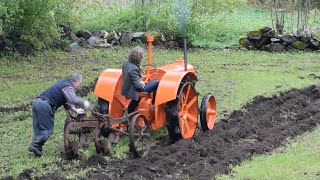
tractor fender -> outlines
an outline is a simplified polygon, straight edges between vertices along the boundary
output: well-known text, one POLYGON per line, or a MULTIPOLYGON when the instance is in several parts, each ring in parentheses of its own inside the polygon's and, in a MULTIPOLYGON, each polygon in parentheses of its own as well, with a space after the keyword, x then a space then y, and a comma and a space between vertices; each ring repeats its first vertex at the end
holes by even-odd
POLYGON ((113 101, 116 88, 119 81, 121 79, 122 71, 121 69, 105 69, 100 75, 96 83, 94 91, 94 95, 97 97, 99 97, 109 102, 110 103, 114 102, 113 101))
POLYGON ((192 72, 184 71, 182 72, 168 72, 164 74, 160 81, 157 89, 156 96, 155 104, 156 106, 176 99, 177 94, 181 81, 186 77, 187 77, 191 80, 193 80, 197 81, 198 79, 194 73, 192 72))

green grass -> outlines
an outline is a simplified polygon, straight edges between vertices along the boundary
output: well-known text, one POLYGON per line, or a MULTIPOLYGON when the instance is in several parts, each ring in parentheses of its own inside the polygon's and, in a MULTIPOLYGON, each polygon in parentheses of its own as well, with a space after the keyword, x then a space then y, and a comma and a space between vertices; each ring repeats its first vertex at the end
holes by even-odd
MULTIPOLYGON (((190 38, 192 38, 194 45, 214 46, 237 45, 239 37, 246 35, 248 31, 255 30, 265 26, 271 27, 272 23, 269 8, 262 8, 244 6, 243 8, 241 6, 231 12, 222 10, 214 15, 205 15, 200 13, 194 20, 196 22, 195 27, 191 28, 188 33, 190 38)), ((77 29, 97 30, 105 30, 109 31, 116 30, 128 29, 132 31, 143 31, 141 21, 130 18, 137 13, 134 7, 112 6, 108 7, 100 5, 101 6, 93 6, 89 7, 84 11, 85 15, 84 18, 76 28, 77 29)), ((152 9, 151 13, 148 17, 147 27, 147 31, 158 31, 171 32, 173 35, 179 32, 173 24, 174 18, 167 16, 169 9, 170 5, 164 2, 160 11, 155 7, 148 7, 152 9)))
POLYGON ((238 9, 237 9, 232 12, 222 12, 218 13, 210 18, 207 23, 203 29, 202 33, 198 35, 195 39, 194 44, 200 45, 211 46, 238 45, 238 41, 240 36, 245 36, 249 30, 250 31, 255 30, 265 26, 272 27, 270 13, 268 9, 264 9, 243 7, 238 9))
POLYGON ((254 156, 252 160, 244 162, 239 166, 232 168, 232 173, 228 175, 222 175, 216 178, 219 179, 264 179, 299 180, 313 180, 319 179, 320 175, 320 143, 319 139, 320 135, 320 128, 317 128, 314 132, 310 133, 306 133, 292 141, 290 141, 293 144, 289 144, 287 148, 278 149, 271 155, 254 156))
MULTIPOLYGON (((231 111, 239 108, 256 96, 261 95, 268 96, 294 88, 300 88, 315 84, 319 84, 320 80, 312 78, 309 74, 319 75, 320 67, 318 61, 320 54, 307 52, 298 52, 276 53, 245 51, 231 51, 190 50, 188 54, 188 62, 194 66, 199 80, 195 88, 200 92, 199 101, 206 92, 214 93, 217 101, 218 117, 220 119, 228 115, 231 111)), ((121 47, 107 50, 98 49, 84 50, 73 53, 53 52, 38 55, 25 62, 19 57, 12 59, 0 59, 0 83, 7 86, 1 86, 0 101, 2 107, 17 107, 23 104, 30 104, 33 98, 43 91, 50 85, 59 79, 69 76, 71 72, 75 71, 84 75, 86 85, 95 80, 101 71, 107 68, 120 68, 130 49, 121 47)), ((32 138, 32 121, 30 117, 22 121, 18 120, 20 116, 30 115, 31 111, 27 112, 4 113, 0 114, 1 119, 0 128, 0 178, 10 175, 15 177, 27 169, 35 169, 35 176, 53 172, 64 174, 67 178, 75 178, 80 176, 91 169, 84 169, 80 172, 74 171, 73 167, 79 166, 79 161, 66 161, 61 158, 64 152, 63 141, 63 129, 65 114, 62 107, 56 114, 55 123, 55 130, 53 136, 44 146, 46 153, 44 157, 36 158, 26 150, 32 138)), ((169 63, 178 58, 183 57, 183 52, 164 50, 155 48, 153 52, 153 63, 159 66, 169 63)), ((116 157, 121 157, 127 149, 127 141, 123 140, 118 146, 114 147, 113 152, 116 157)), ((312 179, 314 172, 313 167, 319 165, 313 161, 306 161, 303 165, 307 174, 312 179)), ((95 151, 92 145, 88 150, 83 151, 83 158, 89 158, 95 151)), ((319 152, 310 146, 296 145, 305 147, 304 152, 311 154, 319 152)), ((257 165, 268 160, 271 156, 262 156, 255 166, 263 166, 263 164, 257 165)), ((305 143, 313 144, 314 138, 305 138, 296 144, 305 143)), ((97 99, 91 92, 85 99, 89 99, 93 105, 97 99)), ((274 153, 280 158, 285 158, 286 152, 274 153)), ((271 161, 276 166, 284 166, 281 161, 271 161)), ((295 154, 292 158, 301 159, 304 155, 295 154)), ((287 175, 295 172, 288 170, 287 175)), ((263 179, 273 179, 268 177, 263 179)))

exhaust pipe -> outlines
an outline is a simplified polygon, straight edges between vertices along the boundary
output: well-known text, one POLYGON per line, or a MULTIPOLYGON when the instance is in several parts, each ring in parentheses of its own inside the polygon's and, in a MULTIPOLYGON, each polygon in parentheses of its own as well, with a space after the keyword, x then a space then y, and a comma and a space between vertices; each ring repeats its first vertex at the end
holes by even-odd
POLYGON ((186 72, 187 70, 187 41, 185 37, 184 39, 184 66, 186 72))
POLYGON ((146 71, 146 75, 148 76, 149 75, 149 71, 151 67, 152 61, 152 42, 154 41, 154 37, 152 36, 147 36, 148 48, 148 63, 146 71))

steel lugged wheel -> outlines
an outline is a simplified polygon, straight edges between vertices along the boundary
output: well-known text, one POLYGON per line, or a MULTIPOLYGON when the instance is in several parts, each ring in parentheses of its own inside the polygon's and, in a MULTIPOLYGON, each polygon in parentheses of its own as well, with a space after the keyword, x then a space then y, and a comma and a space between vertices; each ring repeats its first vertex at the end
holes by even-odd
POLYGON ((66 151, 67 157, 72 158, 77 158, 79 154, 78 155, 79 149, 79 142, 77 141, 70 141, 69 144, 69 146, 67 150, 66 151))
POLYGON ((151 145, 151 128, 147 120, 144 116, 140 114, 136 114, 133 118, 130 123, 130 145, 129 143, 130 151, 133 153, 134 157, 143 157, 149 152, 151 145))
POLYGON ((99 128, 96 128, 94 132, 95 134, 94 140, 95 142, 96 153, 105 155, 109 155, 110 151, 109 150, 109 145, 108 140, 101 132, 101 131, 103 128, 103 126, 99 128))
POLYGON ((213 128, 216 118, 216 101, 214 97, 211 93, 207 93, 203 98, 201 103, 200 112, 200 119, 202 130, 202 131, 206 131, 213 128))
POLYGON ((198 99, 196 91, 192 83, 187 81, 185 84, 181 85, 178 92, 177 99, 169 103, 167 114, 169 118, 167 126, 169 134, 172 140, 175 141, 179 140, 181 137, 185 139, 190 138, 194 135, 196 128, 198 113, 198 99))
POLYGON ((99 140, 99 141, 95 143, 96 151, 96 153, 105 155, 109 155, 110 152, 108 148, 108 140, 106 139, 103 139, 99 140))
POLYGON ((67 118, 65 122, 64 133, 64 146, 66 154, 69 159, 72 159, 78 157, 78 153, 80 145, 79 134, 76 132, 78 132, 77 128, 71 128, 70 123, 72 123, 72 120, 68 119, 67 118))

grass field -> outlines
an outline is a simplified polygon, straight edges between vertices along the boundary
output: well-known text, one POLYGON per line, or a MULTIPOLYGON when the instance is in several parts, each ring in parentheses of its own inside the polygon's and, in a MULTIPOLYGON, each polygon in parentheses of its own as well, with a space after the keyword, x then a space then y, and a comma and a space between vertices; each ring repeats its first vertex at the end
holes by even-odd
MULTIPOLYGON (((227 117, 232 110, 238 109, 257 95, 270 96, 294 88, 300 88, 320 83, 319 74, 320 70, 319 53, 297 52, 278 53, 256 52, 243 50, 239 51, 231 50, 216 51, 206 50, 188 50, 188 62, 194 66, 199 80, 197 87, 201 97, 207 92, 211 92, 216 96, 219 119, 227 117)), ((121 68, 121 62, 126 58, 129 48, 114 48, 106 50, 97 49, 83 50, 75 53, 53 52, 49 51, 26 60, 19 57, 0 59, 0 66, 1 88, 0 99, 1 107, 13 108, 31 104, 32 99, 57 80, 68 76, 72 72, 77 72, 84 75, 86 85, 95 80, 101 71, 107 68, 121 68)), ((27 169, 33 169, 36 175, 53 172, 60 172, 69 178, 79 177, 90 169, 77 172, 72 171, 72 167, 77 165, 80 161, 67 162, 61 158, 64 152, 63 143, 63 126, 65 115, 62 107, 56 114, 55 129, 53 136, 44 146, 46 154, 43 158, 36 158, 26 150, 32 138, 32 126, 31 111, 25 111, 1 113, 0 134, 1 141, 0 148, 0 178, 10 175, 15 176, 27 169), (57 165, 58 163, 64 166, 57 165)), ((252 161, 244 162, 242 166, 234 168, 235 173, 228 176, 220 176, 224 179, 291 179, 299 169, 305 173, 304 179, 314 179, 320 168, 319 161, 319 143, 315 143, 319 133, 319 127, 316 131, 290 141, 287 147, 280 149, 269 155, 254 157, 252 161)), ((153 63, 158 66, 163 65, 183 56, 183 51, 155 49, 153 53, 153 63)), ((90 147, 83 153, 85 158, 91 156, 94 152, 94 147, 90 147)), ((86 98, 94 105, 96 99, 91 92, 86 98)), ((118 146, 114 151, 123 151, 124 147, 118 146)), ((121 157, 121 152, 116 154, 121 157)))

